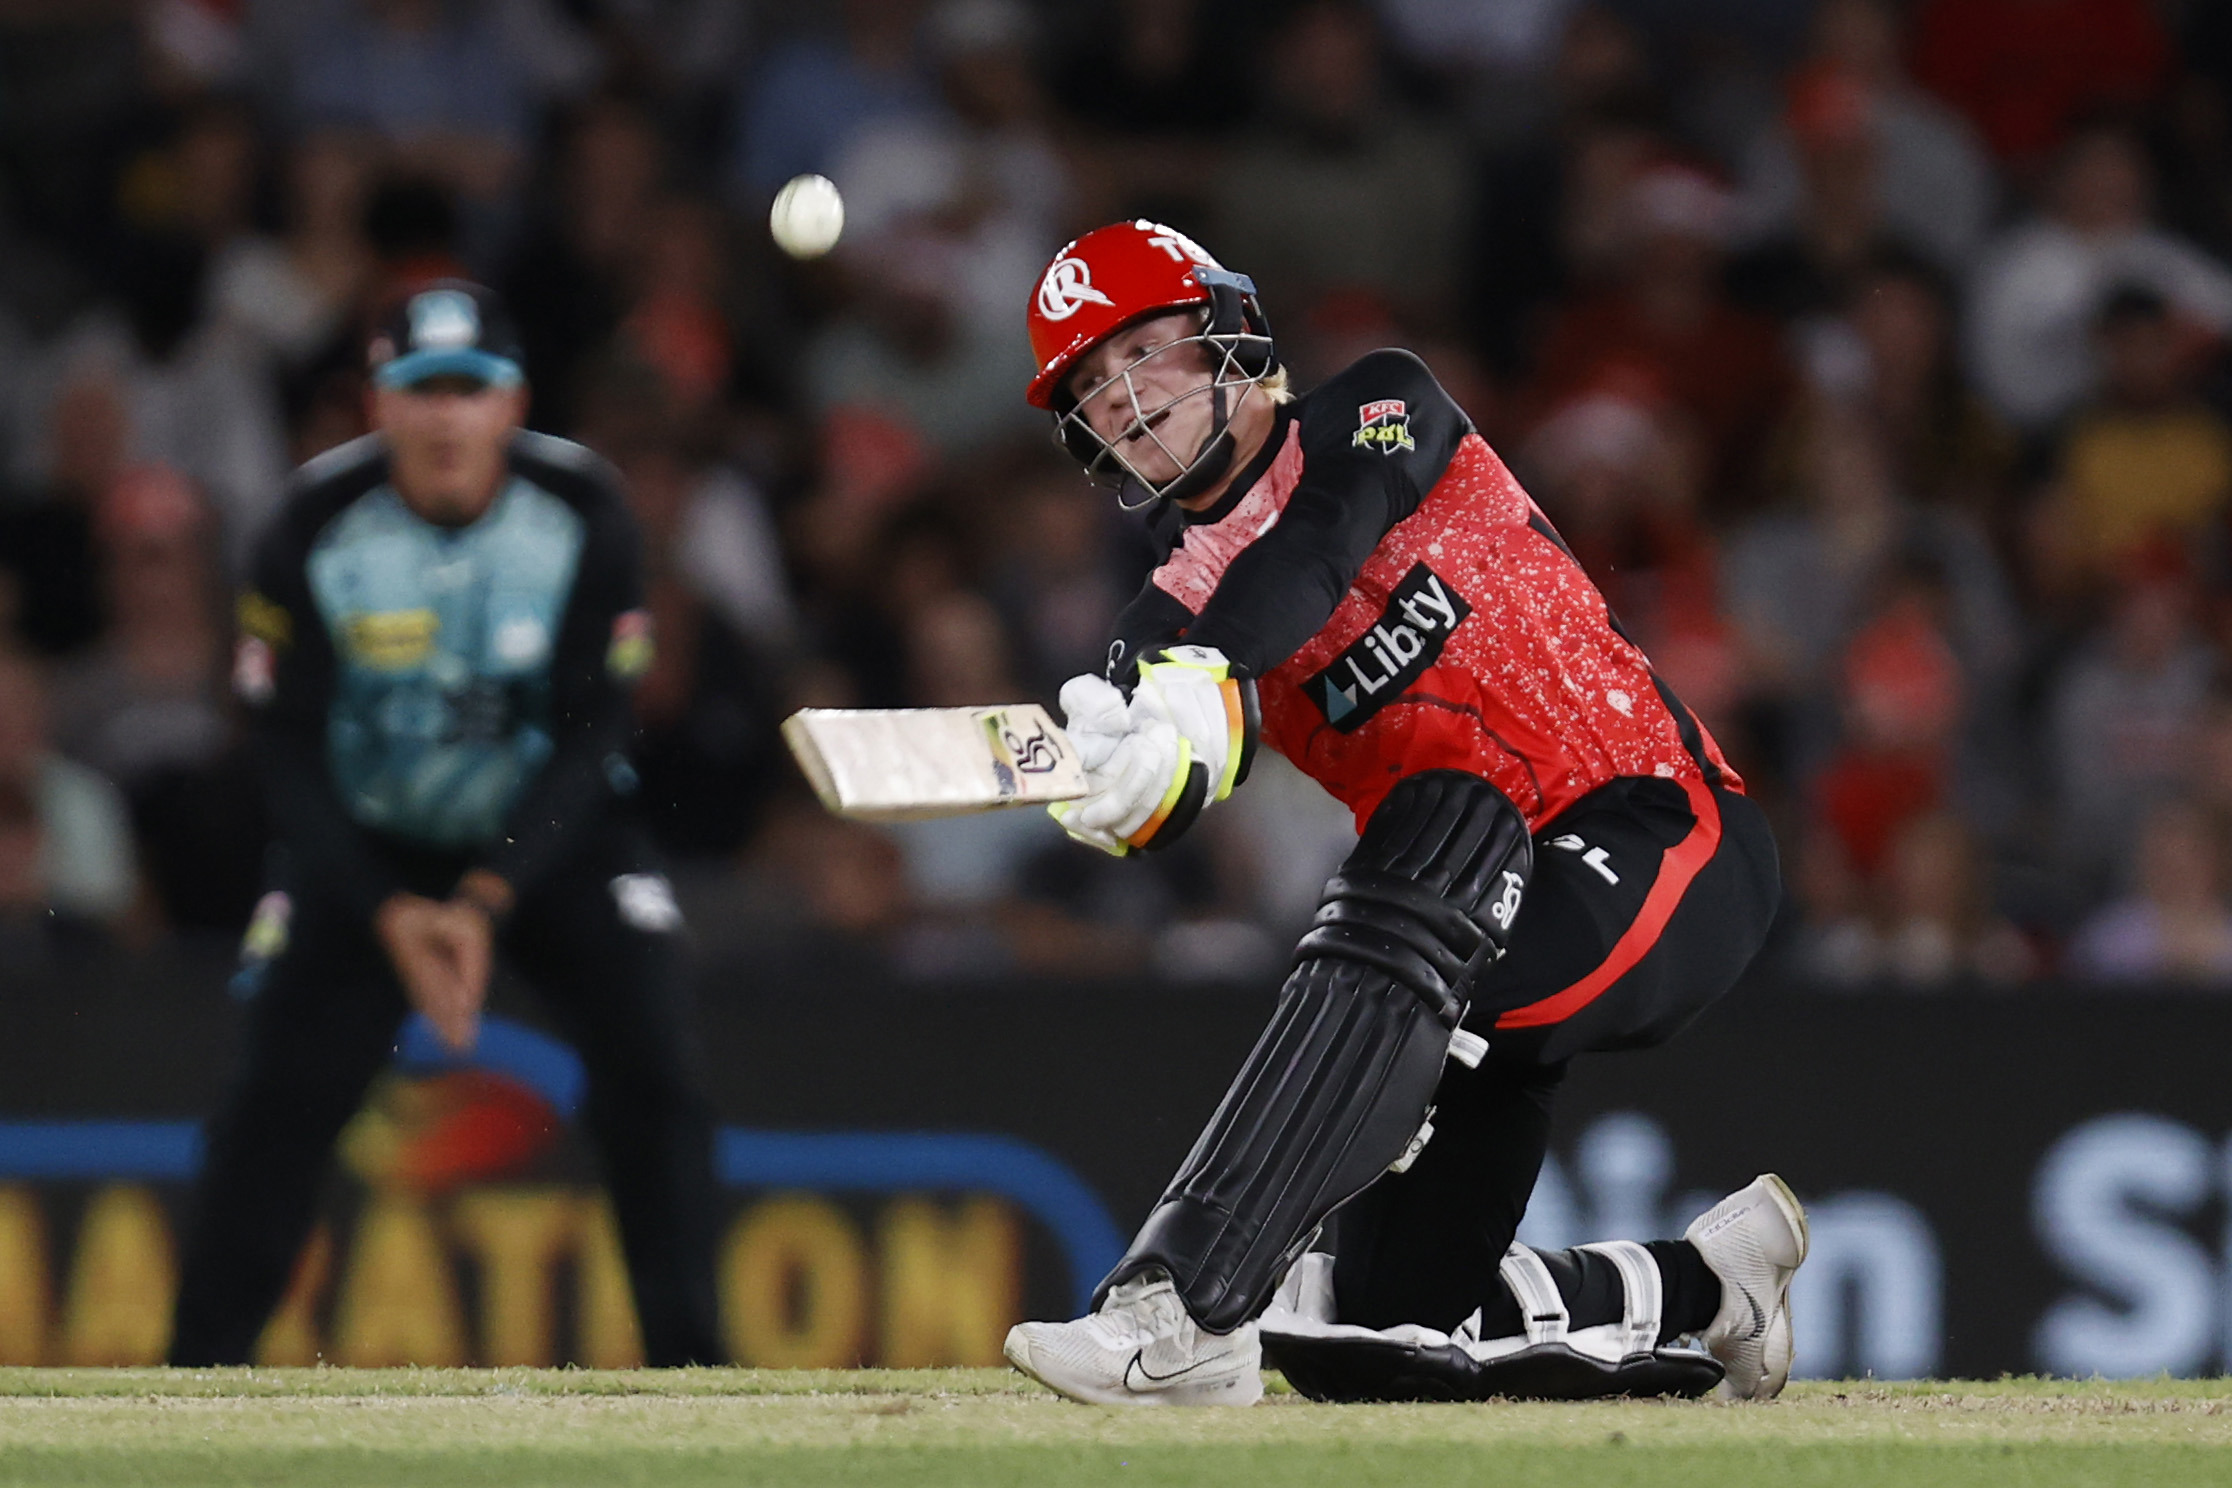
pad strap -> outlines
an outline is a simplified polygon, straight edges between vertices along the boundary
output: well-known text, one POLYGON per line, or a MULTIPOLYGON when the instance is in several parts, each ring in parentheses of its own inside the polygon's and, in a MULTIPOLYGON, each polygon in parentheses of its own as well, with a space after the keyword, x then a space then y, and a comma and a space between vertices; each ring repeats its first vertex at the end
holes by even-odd
POLYGON ((1610 1260, 1620 1274, 1623 1285, 1623 1327, 1626 1353, 1647 1352, 1657 1347, 1663 1314, 1663 1284, 1656 1262, 1642 1244, 1625 1240, 1586 1244, 1577 1248, 1593 1252, 1610 1260))
POLYGON ((1569 1315, 1561 1294, 1548 1270, 1529 1247, 1515 1242, 1508 1249, 1499 1266, 1500 1277, 1520 1305, 1528 1344, 1563 1343, 1568 1330, 1569 1315))

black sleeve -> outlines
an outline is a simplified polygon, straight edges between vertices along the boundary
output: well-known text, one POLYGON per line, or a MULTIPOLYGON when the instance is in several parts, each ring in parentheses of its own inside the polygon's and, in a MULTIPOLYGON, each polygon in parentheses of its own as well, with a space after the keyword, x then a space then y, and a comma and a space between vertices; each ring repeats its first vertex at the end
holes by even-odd
POLYGON ((1323 627, 1386 532, 1411 514, 1440 480, 1472 424, 1417 357, 1403 350, 1380 350, 1364 357, 1308 395, 1302 413, 1303 474, 1275 526, 1234 558, 1185 640, 1218 649, 1252 676, 1261 676, 1287 660, 1323 627))
POLYGON ((522 896, 560 862, 611 804, 627 775, 626 757, 634 731, 630 692, 649 658, 649 636, 644 604, 640 536, 609 476, 594 476, 595 490, 576 504, 588 523, 576 577, 554 647, 550 699, 553 752, 509 813, 501 839, 484 855, 483 865, 501 876, 522 896))
POLYGON ((299 501, 287 507, 262 540, 250 565, 250 587, 239 600, 242 655, 236 667, 236 686, 250 713, 253 743, 275 832, 289 851, 291 872, 299 887, 333 899, 366 917, 402 885, 344 809, 327 765, 327 727, 337 669, 331 638, 311 594, 306 569, 310 547, 323 524, 299 501))
POLYGON ((1103 675, 1129 695, 1137 681, 1138 658, 1144 650, 1176 643, 1194 622, 1194 615, 1181 602, 1149 580, 1117 617, 1103 675))

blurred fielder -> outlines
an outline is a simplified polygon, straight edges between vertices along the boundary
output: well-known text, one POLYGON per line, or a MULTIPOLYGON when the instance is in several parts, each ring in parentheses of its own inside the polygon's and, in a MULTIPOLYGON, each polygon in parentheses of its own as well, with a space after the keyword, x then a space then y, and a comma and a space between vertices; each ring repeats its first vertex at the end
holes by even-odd
POLYGON ((1352 808, 1361 834, 1301 942, 1268 1028, 1085 1319, 1015 1327, 1006 1348, 1014 1365, 1069 1397, 1107 1403, 1253 1403, 1266 1359, 1306 1393, 1330 1400, 1779 1392, 1792 1362, 1787 1286, 1806 1249, 1804 1214, 1781 1179, 1766 1174, 1696 1219, 1683 1239, 1539 1253, 1512 1242, 1545 1153, 1552 1098, 1573 1056, 1660 1043, 1731 987, 1764 940, 1780 896, 1772 834, 1713 740, 1656 676, 1544 517, 1416 356, 1378 350, 1299 399, 1289 394, 1253 284, 1168 227, 1129 221, 1065 246, 1042 274, 1028 313, 1038 372, 1027 391, 1086 469, 1148 515, 1168 554, 1119 621, 1105 676, 1072 678, 1060 697, 1091 793, 1051 808, 1071 836, 1117 855, 1164 846, 1243 781, 1260 737, 1352 808))
POLYGON ((242 608, 235 685, 252 712, 292 910, 247 1020, 243 1063, 212 1129, 182 1274, 171 1360, 183 1365, 245 1364, 302 1248, 332 1148, 415 1007, 458 1050, 472 1046, 498 943, 536 989, 587 1067, 586 1119, 613 1198, 649 1363, 717 1362, 710 1115, 692 1062, 677 944, 681 922, 669 885, 617 800, 631 788, 629 689, 651 657, 636 533, 611 472, 584 448, 522 430, 527 394, 505 312, 481 287, 448 281, 411 296, 371 342, 373 433, 308 463, 260 546, 242 608))

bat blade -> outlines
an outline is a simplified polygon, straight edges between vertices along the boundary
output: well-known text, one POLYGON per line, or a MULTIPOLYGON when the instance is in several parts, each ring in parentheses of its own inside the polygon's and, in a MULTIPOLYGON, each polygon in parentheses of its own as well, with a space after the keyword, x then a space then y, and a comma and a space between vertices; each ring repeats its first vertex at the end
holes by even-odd
POLYGON ((877 710, 802 709, 784 722, 783 733, 791 752, 824 805, 836 815, 865 822, 923 820, 1074 799, 1086 793, 1084 770, 1073 744, 1039 704, 1013 704, 987 707, 877 710))

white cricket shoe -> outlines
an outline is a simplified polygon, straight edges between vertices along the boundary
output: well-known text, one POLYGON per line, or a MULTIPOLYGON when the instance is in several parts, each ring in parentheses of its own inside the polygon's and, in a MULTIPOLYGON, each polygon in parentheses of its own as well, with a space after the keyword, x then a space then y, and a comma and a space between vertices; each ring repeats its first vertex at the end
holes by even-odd
POLYGON ((1253 1405, 1262 1398, 1261 1351, 1256 1324, 1250 1323, 1225 1336, 1201 1330, 1186 1312, 1168 1276, 1156 1270, 1113 1288, 1099 1311, 1067 1323, 1019 1323, 1007 1333, 1003 1353, 1018 1370, 1063 1395, 1085 1403, 1117 1405, 1253 1405))
POLYGON ((1807 1254, 1808 1232, 1804 1209, 1785 1182, 1772 1173, 1764 1174, 1697 1217, 1684 1233, 1722 1283, 1722 1306, 1699 1340, 1727 1373, 1716 1393, 1728 1399, 1766 1400, 1778 1396, 1788 1381, 1794 1350, 1788 1293, 1791 1278, 1807 1254))

